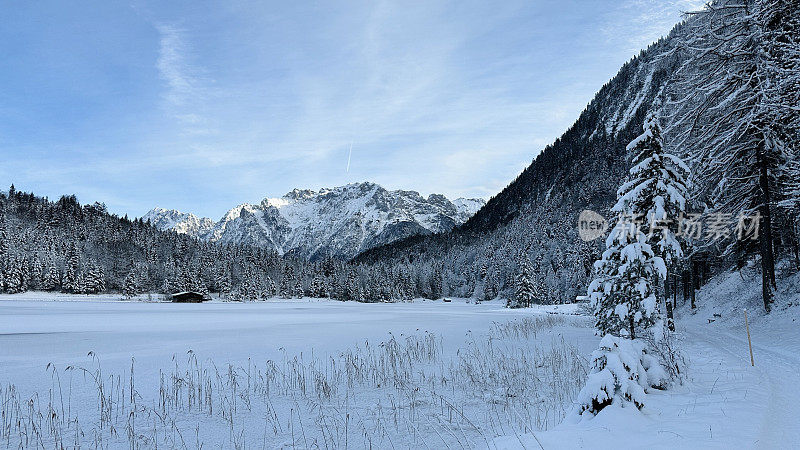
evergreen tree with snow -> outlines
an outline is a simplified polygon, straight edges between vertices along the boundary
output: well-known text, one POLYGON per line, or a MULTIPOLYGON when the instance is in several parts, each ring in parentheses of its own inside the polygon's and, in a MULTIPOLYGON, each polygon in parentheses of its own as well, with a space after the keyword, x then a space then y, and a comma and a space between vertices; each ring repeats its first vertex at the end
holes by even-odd
POLYGON ((231 275, 229 267, 225 267, 219 271, 216 282, 219 292, 221 297, 226 298, 231 291, 232 285, 231 275))
POLYGON ((352 300, 356 301, 361 300, 361 290, 359 284, 358 276, 356 270, 350 270, 348 274, 347 280, 345 286, 345 300, 352 300))
MULTIPOLYGON (((611 211, 635 220, 647 237, 646 241, 654 256, 661 258, 668 265, 674 263, 683 255, 682 245, 676 236, 679 225, 679 220, 686 208, 687 188, 689 168, 678 156, 665 152, 659 119, 660 115, 660 102, 658 98, 644 120, 643 133, 634 139, 627 147, 632 156, 632 166, 626 179, 617 192, 618 200, 611 211)), ((673 330, 671 303, 666 301, 668 325, 673 330)), ((656 286, 665 281, 666 272, 655 271, 660 276, 652 281, 656 286)))
POLYGON ((513 297, 509 299, 507 307, 530 307, 536 300, 540 296, 533 278, 532 270, 529 262, 526 258, 520 265, 520 270, 515 282, 515 289, 513 297))
POLYGON ((66 258, 64 276, 61 283, 62 288, 65 292, 72 293, 77 293, 81 291, 80 268, 80 255, 78 251, 77 243, 73 242, 70 247, 66 258))
POLYGON ((130 299, 134 297, 138 294, 138 280, 137 271, 133 268, 124 279, 123 290, 122 292, 125 298, 130 299))
POLYGON ((277 288, 275 282, 269 277, 266 278, 264 285, 265 290, 264 295, 264 299, 273 297, 278 294, 277 293, 277 288))
POLYGON ((44 290, 55 290, 59 288, 60 282, 60 278, 58 270, 51 262, 47 267, 43 279, 42 286, 44 290))
POLYGON ((617 403, 624 407, 627 403, 640 410, 645 406, 646 394, 650 389, 664 389, 669 382, 667 374, 654 356, 648 353, 643 342, 624 339, 607 334, 601 341, 598 349, 592 353, 592 366, 585 385, 577 395, 577 415, 589 418, 596 416, 600 411, 613 403, 617 403))
POLYGON ((24 292, 26 288, 24 281, 22 261, 18 258, 11 258, 6 266, 5 275, 5 291, 12 294, 24 292))
POLYGON ((294 278, 292 268, 287 264, 284 268, 279 289, 279 294, 281 298, 287 299, 292 297, 293 290, 295 286, 294 278))
POLYGON ((443 276, 441 267, 437 266, 433 270, 431 275, 430 282, 430 299, 437 299, 443 297, 443 276))
POLYGON ((96 294, 105 291, 105 276, 101 267, 91 262, 87 267, 86 271, 82 278, 82 285, 81 292, 88 294, 96 294))
POLYGON ((312 279, 311 284, 309 288, 309 292, 310 296, 318 298, 323 298, 327 296, 325 285, 324 281, 320 273, 316 273, 312 279))
POLYGON ((658 277, 665 277, 666 269, 662 259, 654 254, 643 232, 621 214, 606 240, 606 250, 595 264, 595 278, 589 286, 588 293, 596 320, 595 324, 600 335, 611 334, 635 339, 637 329, 648 329, 659 319, 654 281, 658 277))
POLYGON ((483 301, 490 301, 497 298, 498 294, 495 282, 490 276, 484 281, 483 288, 483 301))
POLYGON ((303 298, 305 293, 303 287, 302 281, 298 279, 295 284, 294 288, 293 289, 293 297, 298 298, 303 298))
POLYGON ((655 254, 670 262, 682 256, 682 247, 676 236, 679 215, 685 211, 689 168, 678 156, 665 152, 659 123, 660 109, 660 102, 656 101, 644 121, 644 132, 633 140, 627 147, 632 156, 632 166, 626 180, 617 192, 618 200, 611 211, 642 220, 641 225, 648 234, 648 240, 655 254))
POLYGON ((30 265, 30 277, 28 281, 28 288, 36 290, 41 288, 42 284, 42 275, 43 277, 42 268, 42 264, 37 257, 30 265))

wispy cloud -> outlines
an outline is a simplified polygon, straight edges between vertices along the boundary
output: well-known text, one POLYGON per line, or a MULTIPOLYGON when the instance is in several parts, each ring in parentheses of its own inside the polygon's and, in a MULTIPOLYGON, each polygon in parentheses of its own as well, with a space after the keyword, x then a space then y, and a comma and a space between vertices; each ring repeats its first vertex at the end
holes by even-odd
POLYGON ((623 43, 632 54, 637 52, 651 43, 666 35, 672 27, 682 19, 682 14, 702 8, 709 0, 627 0, 619 3, 619 8, 613 10, 607 14, 608 19, 603 31, 608 38, 623 43))
POLYGON ((158 24, 156 28, 160 36, 158 57, 156 63, 160 77, 166 83, 164 95, 164 109, 184 126, 183 131, 192 135, 206 135, 212 132, 208 119, 200 112, 209 97, 210 91, 208 80, 202 77, 200 69, 191 63, 191 54, 192 50, 185 37, 186 31, 176 25, 158 24))

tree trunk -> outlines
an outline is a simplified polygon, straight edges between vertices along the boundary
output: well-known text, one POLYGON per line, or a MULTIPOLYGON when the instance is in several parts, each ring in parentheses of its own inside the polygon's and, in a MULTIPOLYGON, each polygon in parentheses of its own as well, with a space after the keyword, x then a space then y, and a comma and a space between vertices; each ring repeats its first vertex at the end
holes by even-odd
POLYGON ((757 163, 759 166, 759 183, 760 197, 759 211, 762 221, 759 234, 762 276, 762 296, 766 312, 770 313, 772 298, 772 289, 776 287, 775 279, 774 256, 772 241, 770 198, 769 182, 767 162, 763 154, 763 150, 764 141, 762 139, 757 152, 757 163))
POLYGON ((685 269, 682 272, 681 279, 683 290, 683 303, 684 305, 689 298, 689 292, 690 284, 691 280, 689 274, 689 270, 685 269))
POLYGON ((632 340, 636 338, 635 333, 635 326, 633 316, 629 315, 630 339, 631 338, 632 340))
POLYGON ((665 304, 666 309, 667 321, 667 326, 670 331, 674 331, 675 330, 672 304, 670 300, 670 277, 669 272, 667 276, 663 281, 663 296, 665 304))
POLYGON ((689 291, 691 302, 691 309, 696 309, 696 272, 697 270, 696 265, 693 259, 690 259, 690 266, 689 275, 690 279, 689 286, 689 291))
POLYGON ((669 299, 670 298, 665 298, 666 309, 667 317, 667 326, 670 331, 675 331, 675 327, 673 315, 673 309, 672 304, 669 299))
POLYGON ((673 287, 673 309, 678 307, 677 306, 678 289, 679 283, 679 278, 677 272, 673 277, 674 286, 673 287))

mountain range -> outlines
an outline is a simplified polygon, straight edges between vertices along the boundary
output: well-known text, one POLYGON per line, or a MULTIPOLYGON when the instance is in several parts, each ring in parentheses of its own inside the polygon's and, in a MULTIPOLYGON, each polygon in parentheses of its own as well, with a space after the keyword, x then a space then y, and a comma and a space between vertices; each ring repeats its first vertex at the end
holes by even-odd
POLYGON ((288 254, 313 260, 330 257, 349 259, 368 249, 412 236, 447 232, 468 220, 485 204, 484 200, 461 198, 451 201, 441 194, 432 194, 425 198, 417 192, 401 190, 389 191, 374 183, 364 182, 318 191, 296 189, 279 198, 266 198, 258 204, 242 204, 231 209, 218 221, 171 209, 154 208, 141 218, 161 230, 170 230, 195 237, 201 240, 226 244, 245 244, 271 249, 280 254, 288 254))

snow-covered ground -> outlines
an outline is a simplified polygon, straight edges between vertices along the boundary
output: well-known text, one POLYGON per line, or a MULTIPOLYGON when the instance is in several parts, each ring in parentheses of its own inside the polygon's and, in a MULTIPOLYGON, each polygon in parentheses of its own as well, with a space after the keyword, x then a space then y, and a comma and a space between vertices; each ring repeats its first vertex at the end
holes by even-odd
POLYGON ((732 272, 716 277, 699 291, 695 313, 685 304, 676 311, 678 332, 682 349, 689 362, 687 383, 667 391, 648 394, 646 407, 641 413, 632 408, 608 408, 591 420, 575 423, 568 420, 551 430, 533 435, 500 437, 491 442, 490 448, 609 448, 649 448, 742 448, 791 449, 800 448, 800 372, 800 274, 781 280, 772 314, 765 314, 760 295, 760 276, 757 270, 745 269, 742 273, 732 272), (748 310, 755 364, 751 367, 744 318, 744 308, 748 310))
MULTIPOLYGON (((126 446, 198 447, 332 448, 337 447, 418 448, 797 448, 800 443, 800 297, 800 275, 782 280, 772 315, 764 314, 760 302, 757 271, 719 275, 699 292, 695 313, 684 304, 676 311, 680 343, 689 363, 686 382, 667 391, 649 393, 644 411, 611 406, 589 421, 563 420, 585 375, 589 355, 597 346, 590 318, 578 315, 576 304, 509 311, 499 302, 423 301, 401 304, 368 304, 310 299, 244 303, 175 304, 139 301, 125 302, 114 296, 71 296, 36 293, 0 297, 0 405, 19 401, 17 416, 26 417, 29 399, 34 398, 35 412, 56 409, 55 426, 40 417, 16 431, 6 423, 2 443, 35 435, 32 429, 53 427, 63 434, 79 432, 83 445, 126 446), (745 306, 748 311, 756 366, 751 368, 743 316, 745 306), (131 357, 134 361, 135 407, 130 406, 131 357)), ((59 438, 69 447, 77 439, 71 435, 59 438)))
POLYGON ((243 303, 176 304, 141 301, 123 302, 116 296, 76 296, 28 293, 0 296, 0 399, 7 419, 2 425, 2 443, 28 439, 22 446, 34 446, 40 438, 47 448, 55 435, 65 444, 126 446, 130 444, 187 447, 309 447, 439 448, 481 446, 498 435, 519 434, 559 423, 586 373, 584 355, 597 345, 588 318, 575 315, 575 305, 509 311, 499 301, 474 304, 456 298, 450 303, 420 300, 402 304, 369 304, 309 299, 243 303), (26 402, 35 397, 32 411, 26 402), (131 390, 137 403, 131 405, 131 390))

